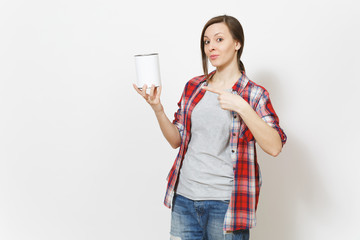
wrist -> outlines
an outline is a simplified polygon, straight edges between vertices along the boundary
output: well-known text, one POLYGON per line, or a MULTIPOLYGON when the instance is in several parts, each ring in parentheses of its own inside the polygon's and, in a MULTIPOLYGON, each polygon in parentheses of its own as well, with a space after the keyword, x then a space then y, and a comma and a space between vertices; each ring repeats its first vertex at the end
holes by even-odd
POLYGON ((159 105, 152 106, 152 108, 155 114, 159 114, 163 112, 163 107, 161 103, 157 104, 159 105))
POLYGON ((245 112, 248 111, 248 108, 251 108, 249 104, 244 100, 241 102, 240 100, 236 106, 235 111, 241 116, 242 116, 247 113, 245 112))

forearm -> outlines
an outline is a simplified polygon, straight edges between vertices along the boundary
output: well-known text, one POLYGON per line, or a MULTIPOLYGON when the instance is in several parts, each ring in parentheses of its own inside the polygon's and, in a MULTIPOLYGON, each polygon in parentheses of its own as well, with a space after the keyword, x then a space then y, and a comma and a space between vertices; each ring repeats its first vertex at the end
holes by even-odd
POLYGON ((181 140, 180 134, 177 127, 170 121, 166 115, 162 106, 161 107, 161 108, 154 110, 157 119, 161 130, 164 136, 169 143, 174 149, 180 146, 181 140))
POLYGON ((273 156, 277 156, 280 152, 282 148, 282 142, 280 136, 276 130, 263 121, 251 106, 241 96, 237 95, 210 87, 204 85, 203 89, 219 94, 218 100, 222 109, 227 110, 236 111, 240 116, 251 132, 257 142, 262 149, 267 153, 273 156))
POLYGON ((267 153, 273 156, 277 156, 281 152, 282 148, 282 144, 280 136, 277 131, 260 118, 256 112, 249 106, 251 105, 246 105, 237 111, 253 135, 260 147, 267 153))

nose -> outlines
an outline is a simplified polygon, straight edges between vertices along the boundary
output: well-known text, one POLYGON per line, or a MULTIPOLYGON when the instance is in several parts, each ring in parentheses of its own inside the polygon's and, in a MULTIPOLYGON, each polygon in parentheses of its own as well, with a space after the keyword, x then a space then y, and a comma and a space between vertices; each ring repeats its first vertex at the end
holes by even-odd
POLYGON ((211 41, 208 45, 208 49, 210 53, 211 52, 216 49, 215 48, 215 47, 213 43, 211 41))

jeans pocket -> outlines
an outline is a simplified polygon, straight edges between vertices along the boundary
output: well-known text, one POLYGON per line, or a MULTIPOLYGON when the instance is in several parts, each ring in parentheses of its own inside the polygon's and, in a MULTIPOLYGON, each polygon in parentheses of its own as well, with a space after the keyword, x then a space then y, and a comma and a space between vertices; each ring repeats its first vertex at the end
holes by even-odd
POLYGON ((249 229, 246 229, 242 230, 237 230, 233 232, 226 232, 225 235, 225 240, 249 240, 250 238, 250 234, 249 229))

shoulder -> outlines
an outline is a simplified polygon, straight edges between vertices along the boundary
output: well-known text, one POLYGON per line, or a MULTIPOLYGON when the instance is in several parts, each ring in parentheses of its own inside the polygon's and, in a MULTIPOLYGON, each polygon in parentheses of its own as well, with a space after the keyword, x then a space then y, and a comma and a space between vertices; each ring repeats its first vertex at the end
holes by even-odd
POLYGON ((260 103, 258 102, 266 102, 268 101, 270 97, 268 91, 261 85, 247 78, 249 77, 245 76, 246 78, 247 83, 242 94, 243 97, 248 100, 248 101, 252 106, 256 106, 260 103))
POLYGON ((215 70, 211 72, 207 75, 202 75, 196 76, 191 79, 187 82, 186 86, 202 86, 200 85, 204 82, 209 78, 211 78, 211 76, 215 74, 216 70, 215 70))
POLYGON ((246 76, 244 77, 246 78, 248 82, 246 87, 247 89, 247 91, 251 92, 256 95, 260 95, 260 96, 264 94, 267 95, 269 94, 265 87, 261 86, 263 85, 258 84, 255 82, 251 80, 246 76))
POLYGON ((206 80, 206 76, 204 75, 199 75, 201 76, 196 76, 191 79, 187 82, 187 85, 197 85, 205 81, 206 80))
POLYGON ((201 86, 201 82, 202 83, 206 81, 206 76, 204 75, 199 75, 201 76, 197 76, 192 78, 186 83, 184 91, 187 93, 192 92, 197 89, 197 88, 201 86))

